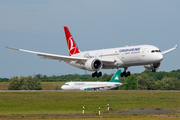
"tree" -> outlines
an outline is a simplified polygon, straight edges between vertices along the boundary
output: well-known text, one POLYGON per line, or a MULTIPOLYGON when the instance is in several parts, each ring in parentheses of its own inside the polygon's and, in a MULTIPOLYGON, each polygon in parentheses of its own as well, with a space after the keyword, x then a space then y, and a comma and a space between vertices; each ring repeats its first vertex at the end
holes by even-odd
POLYGON ((155 82, 155 81, 153 77, 149 77, 146 73, 145 73, 141 74, 141 75, 137 77, 138 83, 138 89, 141 90, 154 90, 155 88, 155 84, 154 86, 155 82))
POLYGON ((135 80, 135 76, 134 75, 130 75, 130 77, 129 75, 123 84, 122 89, 123 90, 136 90, 137 88, 137 81, 135 80))
POLYGON ((43 74, 38 74, 34 76, 38 78, 40 79, 43 78, 42 75, 43 74))
POLYGON ((113 74, 109 75, 107 75, 106 72, 103 76, 102 74, 101 81, 108 81, 112 78, 113 74))
POLYGON ((41 86, 40 80, 36 77, 32 78, 32 76, 28 76, 28 77, 21 76, 18 80, 18 77, 14 77, 10 79, 10 83, 8 87, 9 90, 40 90, 42 89, 41 86))
POLYGON ((160 81, 158 82, 159 86, 159 89, 162 90, 175 90, 179 89, 179 87, 180 83, 179 83, 177 78, 171 78, 165 77, 160 81))
POLYGON ((18 77, 13 77, 9 80, 10 82, 8 86, 8 90, 20 90, 21 89, 20 84, 20 80, 19 82, 18 77))

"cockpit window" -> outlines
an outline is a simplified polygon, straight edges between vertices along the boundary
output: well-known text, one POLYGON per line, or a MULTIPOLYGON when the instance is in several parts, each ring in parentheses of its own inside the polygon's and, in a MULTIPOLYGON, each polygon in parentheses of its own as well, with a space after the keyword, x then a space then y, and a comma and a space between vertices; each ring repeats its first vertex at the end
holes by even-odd
POLYGON ((152 50, 151 53, 158 52, 162 52, 159 50, 152 50))
POLYGON ((154 50, 157 52, 162 52, 159 50, 154 50))

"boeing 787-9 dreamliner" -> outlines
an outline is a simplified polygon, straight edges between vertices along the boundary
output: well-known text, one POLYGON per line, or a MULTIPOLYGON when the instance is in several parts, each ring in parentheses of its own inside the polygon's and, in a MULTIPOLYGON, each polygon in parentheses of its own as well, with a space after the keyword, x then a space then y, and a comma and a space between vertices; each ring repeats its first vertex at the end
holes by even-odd
POLYGON ((64 28, 68 48, 69 52, 69 56, 60 55, 45 53, 32 51, 21 49, 6 47, 7 48, 20 51, 32 53, 36 54, 44 59, 52 59, 56 60, 63 61, 72 66, 82 69, 90 71, 94 71, 94 73, 92 73, 92 77, 98 77, 102 75, 102 73, 97 71, 104 69, 124 68, 124 72, 121 73, 121 77, 125 76, 126 77, 130 75, 130 71, 126 72, 127 68, 133 66, 142 66, 146 67, 144 68, 153 72, 160 68, 161 62, 163 59, 163 55, 175 49, 176 49, 177 45, 174 47, 165 51, 161 52, 160 49, 154 46, 150 45, 144 45, 130 46, 120 47, 108 49, 102 49, 98 50, 88 51, 81 52, 78 48, 76 44, 67 27, 65 25, 64 28))

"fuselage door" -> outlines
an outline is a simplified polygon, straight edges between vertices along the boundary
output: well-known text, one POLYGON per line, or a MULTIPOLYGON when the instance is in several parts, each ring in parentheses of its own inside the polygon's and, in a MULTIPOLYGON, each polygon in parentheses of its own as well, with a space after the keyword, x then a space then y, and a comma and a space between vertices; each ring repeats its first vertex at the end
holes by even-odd
POLYGON ((142 51, 141 55, 142 53, 142 60, 146 62, 150 60, 149 51, 147 48, 143 48, 142 51))
POLYGON ((145 57, 146 55, 146 48, 143 48, 142 53, 142 57, 145 57))

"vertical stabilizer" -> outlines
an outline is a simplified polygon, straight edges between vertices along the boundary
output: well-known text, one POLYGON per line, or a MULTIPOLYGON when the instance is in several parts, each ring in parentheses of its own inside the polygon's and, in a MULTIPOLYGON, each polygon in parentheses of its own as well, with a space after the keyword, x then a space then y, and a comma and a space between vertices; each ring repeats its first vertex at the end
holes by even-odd
POLYGON ((120 68, 119 70, 117 70, 115 74, 113 76, 108 82, 119 82, 121 73, 121 72, 120 68))
POLYGON ((77 44, 76 46, 74 39, 73 41, 73 38, 68 29, 68 27, 64 26, 64 28, 66 39, 69 52, 69 54, 70 56, 76 54, 81 52, 78 50, 77 44))

